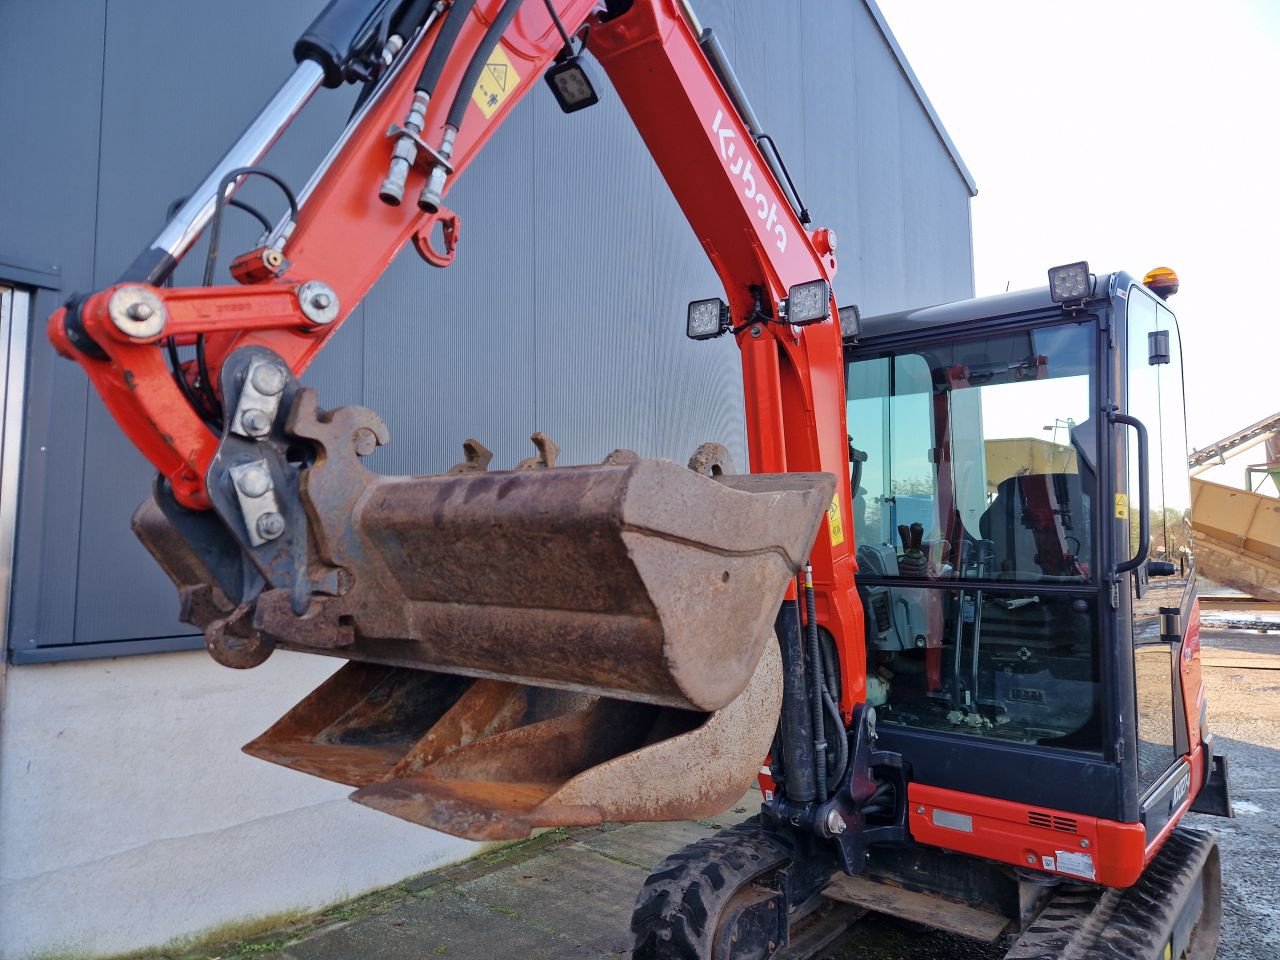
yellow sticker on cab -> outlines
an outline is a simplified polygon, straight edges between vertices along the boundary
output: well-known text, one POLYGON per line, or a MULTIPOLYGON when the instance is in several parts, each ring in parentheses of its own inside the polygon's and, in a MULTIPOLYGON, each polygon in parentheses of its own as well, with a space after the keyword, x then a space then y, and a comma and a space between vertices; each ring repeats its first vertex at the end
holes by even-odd
POLYGON ((1128 494, 1118 493, 1115 496, 1115 519, 1122 520, 1127 520, 1129 516, 1128 494))
POLYGON ((842 544, 845 538, 839 501, 838 491, 833 497, 827 513, 829 525, 831 542, 833 546, 842 544))
POLYGON ((495 112, 519 84, 520 77, 499 42, 489 56, 473 91, 472 99, 487 119, 491 118, 495 112))

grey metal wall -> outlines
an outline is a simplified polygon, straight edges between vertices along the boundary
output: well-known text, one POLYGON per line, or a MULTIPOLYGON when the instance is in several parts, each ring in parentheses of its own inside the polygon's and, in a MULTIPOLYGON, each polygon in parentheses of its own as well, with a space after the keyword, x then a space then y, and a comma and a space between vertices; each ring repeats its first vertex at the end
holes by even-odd
MULTIPOLYGON (((433 472, 459 460, 462 440, 473 435, 494 449, 498 467, 530 454, 529 433, 541 429, 561 442, 565 463, 596 461, 618 445, 682 460, 701 440, 721 439, 745 465, 739 364, 733 342, 691 343, 682 336, 685 303, 721 292, 717 280, 620 105, 605 87, 599 107, 568 117, 537 90, 521 105, 449 198, 465 224, 456 266, 435 271, 406 250, 306 377, 329 406, 359 401, 383 413, 393 437, 374 465, 384 472, 433 472)), ((55 275, 58 291, 37 291, 9 648, 17 662, 192 646, 189 629, 176 622, 174 590, 128 532, 128 517, 149 486, 151 471, 119 433, 76 366, 53 356, 42 333, 43 320, 70 292, 106 286, 156 232, 168 203, 193 185, 292 67, 289 48, 320 2, 165 3, 160 0, 18 0, 0 7, 0 258, 55 275)), ((870 2, 698 1, 699 16, 720 34, 766 127, 782 146, 814 218, 841 237, 837 297, 873 312, 971 295, 970 184, 921 100, 870 2)), ((267 166, 301 185, 346 117, 352 92, 322 95, 267 159, 267 166)), ((241 222, 223 243, 223 250, 246 248, 257 231, 241 222)), ((279 202, 266 188, 250 187, 244 195, 276 212, 279 202)), ((197 268, 189 261, 177 282, 194 282, 197 268)))

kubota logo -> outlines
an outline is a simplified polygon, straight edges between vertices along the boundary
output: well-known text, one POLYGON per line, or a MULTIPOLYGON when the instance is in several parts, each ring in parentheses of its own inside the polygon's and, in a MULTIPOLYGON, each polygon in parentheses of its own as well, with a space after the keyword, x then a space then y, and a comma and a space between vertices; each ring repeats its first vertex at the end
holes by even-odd
POLYGON ((783 224, 778 222, 777 205, 765 192, 757 187, 751 161, 738 153, 736 143, 737 135, 724 121, 723 111, 718 109, 712 125, 712 131, 718 135, 721 156, 729 172, 742 180, 744 194, 748 200, 754 201, 756 215, 763 221, 766 231, 772 231, 776 238, 777 250, 785 252, 787 241, 787 233, 783 224))

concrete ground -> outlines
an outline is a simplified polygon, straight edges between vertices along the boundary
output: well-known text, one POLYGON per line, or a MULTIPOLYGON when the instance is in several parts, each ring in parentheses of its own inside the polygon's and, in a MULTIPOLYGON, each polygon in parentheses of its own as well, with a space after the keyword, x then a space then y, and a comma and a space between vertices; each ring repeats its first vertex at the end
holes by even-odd
MULTIPOLYGON (((601 827, 548 833, 536 840, 427 875, 265 936, 194 953, 181 960, 222 960, 255 955, 290 960, 420 960, 435 957, 476 960, 498 957, 544 958, 606 958, 629 954, 628 922, 634 898, 650 870, 671 851, 753 814, 759 797, 751 795, 717 821, 601 827)), ((1217 834, 1224 859, 1224 928, 1219 960, 1271 960, 1280 944, 1280 636, 1207 628, 1203 634, 1205 675, 1210 695, 1211 723, 1221 751, 1229 754, 1236 820, 1190 816, 1188 824, 1217 834)), ((1001 951, 873 914, 818 955, 842 960, 996 960, 1001 951)))

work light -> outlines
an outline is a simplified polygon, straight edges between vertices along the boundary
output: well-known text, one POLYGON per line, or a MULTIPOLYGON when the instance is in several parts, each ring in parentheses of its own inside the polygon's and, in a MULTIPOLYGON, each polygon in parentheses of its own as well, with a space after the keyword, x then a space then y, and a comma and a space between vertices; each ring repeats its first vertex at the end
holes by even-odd
POLYGON ((838 308, 838 314, 842 338, 856 338, 860 329, 860 310, 856 304, 838 308))
POLYGON ((702 340, 715 338, 730 328, 728 306, 719 298, 692 301, 688 306, 686 335, 691 339, 702 340))
POLYGON ((1051 298, 1056 303, 1086 299, 1090 294, 1091 290, 1090 274, 1087 262, 1082 261, 1050 268, 1048 272, 1051 298))
POLYGON ((579 57, 573 56, 555 64, 545 73, 545 79, 563 112, 570 113, 586 108, 598 102, 598 96, 579 57))
POLYGON ((789 288, 785 311, 787 323, 796 326, 802 326, 819 322, 830 317, 830 287, 826 280, 817 280, 794 285, 789 288))

